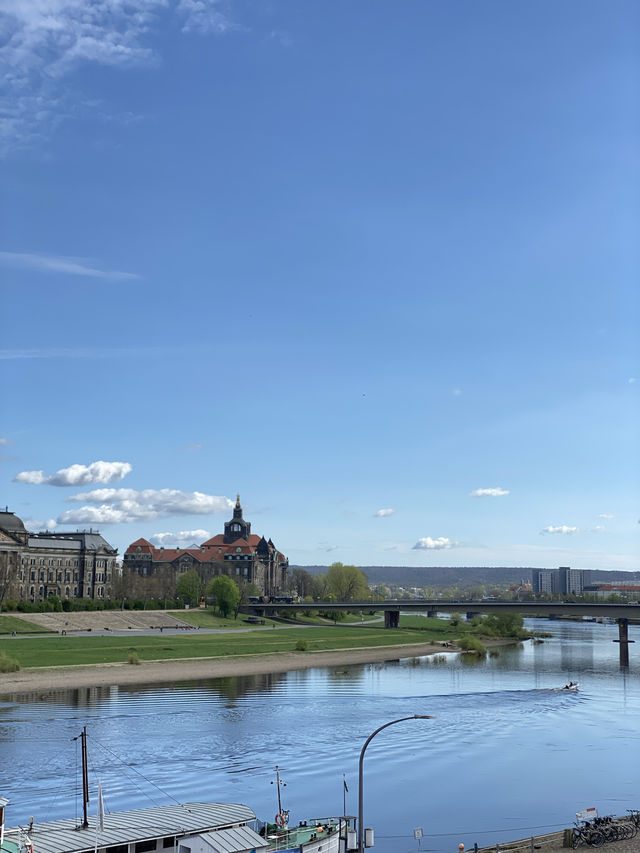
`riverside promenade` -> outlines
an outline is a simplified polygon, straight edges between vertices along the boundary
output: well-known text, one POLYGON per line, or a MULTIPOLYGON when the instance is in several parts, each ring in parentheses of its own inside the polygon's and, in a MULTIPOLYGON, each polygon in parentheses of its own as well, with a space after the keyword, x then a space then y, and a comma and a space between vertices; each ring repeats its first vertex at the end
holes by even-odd
MULTIPOLYGON (((494 845, 478 848, 478 853, 534 853, 538 851, 542 853, 563 853, 572 847, 564 846, 565 830, 545 835, 526 838, 511 842, 505 842, 494 845)), ((606 853, 638 853, 640 849, 639 835, 635 838, 607 843, 600 849, 606 853)), ((474 850, 473 846, 465 848, 468 853, 474 850)), ((581 849, 592 849, 587 847, 581 849)))

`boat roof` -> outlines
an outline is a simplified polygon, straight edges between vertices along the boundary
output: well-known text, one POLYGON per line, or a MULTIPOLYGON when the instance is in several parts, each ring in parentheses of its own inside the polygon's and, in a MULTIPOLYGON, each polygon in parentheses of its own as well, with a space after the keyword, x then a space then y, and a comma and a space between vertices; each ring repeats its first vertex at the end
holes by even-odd
POLYGON ((268 842, 248 826, 234 828, 201 834, 197 838, 205 844, 212 853, 245 853, 250 850, 254 853, 269 846, 268 842))
MULTIPOLYGON (((257 815, 246 805, 229 803, 186 803, 177 805, 109 813, 104 813, 104 830, 98 833, 98 847, 126 844, 157 838, 207 832, 213 830, 231 828, 255 820, 257 815)), ((35 824, 27 830, 37 853, 82 853, 86 851, 94 851, 96 842, 97 816, 90 816, 88 829, 79 828, 77 819, 66 819, 35 824)), ((15 827, 5 830, 5 844, 11 834, 18 833, 26 828, 15 827)))

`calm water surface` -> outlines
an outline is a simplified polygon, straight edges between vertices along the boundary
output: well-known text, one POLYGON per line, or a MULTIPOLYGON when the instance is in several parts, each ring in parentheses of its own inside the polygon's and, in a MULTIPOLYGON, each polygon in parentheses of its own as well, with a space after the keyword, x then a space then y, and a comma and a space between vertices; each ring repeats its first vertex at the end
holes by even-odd
POLYGON ((348 784, 347 812, 357 813, 357 771, 359 752, 366 737, 383 722, 413 714, 434 714, 436 719, 401 723, 379 734, 369 746, 365 762, 365 824, 375 826, 378 853, 418 850, 412 829, 423 827, 422 850, 455 851, 459 842, 486 844, 548 831, 570 824, 577 809, 594 805, 603 813, 621 813, 640 804, 640 630, 631 626, 631 667, 622 672, 618 663, 617 626, 591 623, 543 622, 555 637, 541 645, 526 644, 501 650, 499 657, 473 664, 460 657, 406 659, 402 661, 148 687, 117 687, 70 691, 0 702, 0 793, 10 799, 9 825, 72 816, 82 809, 77 800, 79 761, 73 737, 88 726, 91 789, 101 777, 108 811, 196 800, 241 802, 250 805, 260 817, 272 819, 276 809, 276 787, 270 784, 277 763, 288 786, 281 793, 293 820, 343 813, 343 773, 348 784), (557 693, 551 689, 571 679, 580 681, 580 694, 557 693))

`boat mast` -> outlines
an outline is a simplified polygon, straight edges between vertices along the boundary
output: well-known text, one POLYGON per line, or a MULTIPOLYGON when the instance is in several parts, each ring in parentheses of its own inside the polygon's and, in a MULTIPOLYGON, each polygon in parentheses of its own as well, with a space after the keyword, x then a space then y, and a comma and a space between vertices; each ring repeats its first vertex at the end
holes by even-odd
MULTIPOLYGON (((286 786, 286 783, 281 781, 279 773, 279 767, 277 764, 275 768, 276 772, 276 783, 277 788, 278 808, 278 814, 283 814, 281 802, 281 786, 286 786)), ((272 781, 271 784, 275 784, 272 781)))
POLYGON ((85 725, 81 733, 78 737, 72 739, 77 740, 79 736, 81 741, 82 757, 82 783, 83 805, 83 820, 81 828, 85 829, 89 828, 88 815, 89 791, 88 776, 87 745, 86 739, 87 737, 85 725))

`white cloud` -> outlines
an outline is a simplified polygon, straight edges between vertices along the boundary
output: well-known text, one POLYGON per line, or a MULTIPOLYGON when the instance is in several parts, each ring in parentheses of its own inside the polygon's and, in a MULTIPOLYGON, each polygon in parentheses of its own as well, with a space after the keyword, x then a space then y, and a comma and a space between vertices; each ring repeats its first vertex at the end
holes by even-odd
POLYGON ((56 528, 56 519, 50 518, 45 521, 30 519, 23 519, 23 523, 28 531, 40 532, 45 530, 50 531, 54 531, 56 528))
POLYGON ((592 532, 601 532, 605 531, 605 527, 602 525, 596 525, 592 528, 592 532))
POLYGON ((573 534, 579 531, 579 528, 574 526, 560 525, 555 526, 551 525, 544 528, 539 532, 542 534, 561 534, 568 535, 573 534))
POLYGON ((614 515, 609 513, 602 513, 598 515, 598 517, 606 520, 610 520, 614 518, 614 515))
POLYGON ((152 520, 157 518, 178 515, 206 515, 229 511, 235 504, 226 497, 208 495, 200 492, 187 493, 179 490, 164 489, 158 490, 143 490, 106 488, 94 490, 68 497, 66 501, 83 502, 99 506, 85 506, 64 512, 58 519, 60 523, 127 523, 140 520, 152 520))
POLYGON ((44 484, 58 486, 73 486, 86 485, 94 483, 108 483, 120 481, 132 470, 132 464, 125 462, 113 462, 97 461, 88 465, 74 464, 67 468, 61 469, 52 475, 45 475, 42 470, 20 472, 14 478, 14 482, 19 482, 33 484, 44 484))
POLYGON ((509 490, 506 490, 500 487, 495 487, 491 488, 480 488, 470 492, 470 497, 497 497, 506 496, 510 494, 509 490))
POLYGON ((392 515, 396 512, 394 508, 384 508, 376 511, 374 514, 375 517, 387 517, 392 515))
POLYGON ((181 531, 174 533, 171 532, 157 533, 149 537, 151 542, 163 547, 181 547, 193 544, 199 544, 211 538, 211 533, 203 529, 195 529, 193 530, 181 531))
POLYGON ((183 32, 197 32, 203 34, 215 33, 220 34, 224 33, 232 27, 229 17, 221 11, 221 3, 217 0, 179 0, 176 7, 178 14, 182 16, 184 21, 182 29, 183 32))
POLYGON ((33 253, 20 253, 0 251, 0 263, 9 266, 30 269, 47 273, 59 273, 104 279, 117 280, 139 279, 139 275, 133 273, 100 269, 94 266, 89 266, 85 259, 69 257, 44 255, 33 253))
POLYGON ((9 442, 7 438, 3 437, 0 437, 0 447, 4 447, 8 446, 9 442))
POLYGON ((418 539, 412 550, 438 550, 449 549, 456 547, 457 543, 446 537, 440 537, 436 538, 428 537, 418 539))
POLYGON ((4 82, 3 119, 0 125, 0 143, 6 149, 30 144, 43 135, 41 130, 51 128, 63 119, 78 114, 78 100, 62 83, 63 78, 78 67, 89 64, 125 68, 158 63, 159 57, 150 43, 154 28, 163 16, 171 23, 180 23, 183 33, 223 33, 232 26, 219 0, 3 0, 0 12, 0 31, 2 35, 0 51, 0 74, 4 82))

